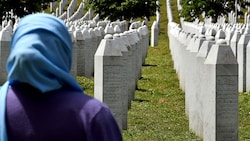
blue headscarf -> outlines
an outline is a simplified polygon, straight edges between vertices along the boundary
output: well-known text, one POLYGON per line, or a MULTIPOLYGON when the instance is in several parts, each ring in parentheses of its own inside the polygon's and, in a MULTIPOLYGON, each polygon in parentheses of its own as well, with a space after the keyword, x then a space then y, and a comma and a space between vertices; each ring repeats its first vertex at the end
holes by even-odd
POLYGON ((38 13, 26 16, 22 18, 17 27, 12 37, 11 44, 11 52, 8 59, 7 64, 8 79, 2 87, 0 91, 0 141, 7 141, 7 137, 5 121, 6 103, 6 95, 10 84, 15 81, 27 83, 38 89, 43 93, 65 87, 69 88, 76 91, 82 92, 81 88, 77 82, 70 74, 71 65, 72 61, 72 40, 67 28, 63 22, 59 19, 49 14, 38 13))

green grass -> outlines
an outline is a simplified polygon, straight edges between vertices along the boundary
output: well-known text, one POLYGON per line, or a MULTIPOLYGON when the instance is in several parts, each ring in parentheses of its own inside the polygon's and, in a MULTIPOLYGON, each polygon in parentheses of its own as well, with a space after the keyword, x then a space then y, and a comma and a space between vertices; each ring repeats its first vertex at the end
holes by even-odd
POLYGON ((179 15, 177 4, 177 0, 170 0, 171 9, 173 17, 173 21, 179 24, 180 24, 180 20, 179 15))
MULTIPOLYGON (((146 64, 142 68, 142 78, 138 82, 138 89, 135 93, 135 99, 132 103, 131 108, 128 112, 128 129, 122 132, 124 141, 195 141, 202 140, 189 130, 188 124, 188 120, 185 114, 184 92, 179 89, 179 81, 176 73, 174 69, 169 48, 169 43, 167 33, 167 17, 166 13, 165 0, 160 0, 161 6, 161 17, 159 43, 158 47, 150 47, 148 51, 148 55, 146 59, 146 64)), ((250 138, 250 93, 241 93, 239 96, 239 140, 244 141, 250 138)), ((94 86, 94 82, 93 78, 89 79, 82 77, 78 77, 77 79, 84 89, 86 93, 93 96, 94 86)), ((175 21, 179 21, 177 12, 173 12, 175 21)), ((150 23, 151 25, 155 17, 153 17, 150 23)), ((172 10, 176 11, 176 9, 172 7, 172 10)), ((175 6, 177 5, 171 4, 175 6)))
POLYGON ((239 139, 240 141, 244 141, 248 139, 250 140, 250 121, 249 123, 250 119, 250 92, 245 92, 247 93, 240 93, 239 96, 239 139))
POLYGON ((128 116, 128 130, 123 132, 123 136, 125 141, 164 141, 169 140, 180 141, 198 139, 195 135, 189 131, 188 125, 188 121, 184 113, 184 94, 179 88, 178 79, 174 70, 173 69, 173 64, 169 53, 168 42, 167 38, 163 39, 166 33, 162 33, 161 39, 163 40, 159 40, 159 47, 150 47, 148 56, 146 60, 146 66, 143 66, 142 75, 142 79, 138 81, 138 86, 139 90, 136 91, 135 98, 129 111, 128 116))
POLYGON ((184 109, 184 94, 179 88, 179 84, 177 76, 173 68, 173 64, 168 46, 169 44, 167 36, 167 23, 166 6, 165 1, 160 1, 161 5, 161 17, 159 43, 158 47, 150 47, 148 51, 148 55, 146 59, 146 64, 142 68, 142 78, 138 82, 138 89, 135 94, 135 99, 132 103, 131 108, 128 113, 128 130, 123 131, 123 137, 125 141, 173 141, 195 140, 199 138, 195 136, 195 134, 189 131, 188 122, 184 109))

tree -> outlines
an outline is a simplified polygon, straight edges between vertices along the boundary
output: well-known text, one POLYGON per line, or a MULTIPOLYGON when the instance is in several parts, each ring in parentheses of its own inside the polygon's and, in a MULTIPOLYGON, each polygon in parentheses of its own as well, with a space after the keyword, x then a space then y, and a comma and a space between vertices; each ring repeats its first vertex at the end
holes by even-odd
POLYGON ((184 18, 185 18, 186 21, 193 21, 198 18, 202 14, 204 6, 202 6, 206 4, 204 0, 181 0, 180 3, 182 7, 182 9, 180 11, 180 16, 184 18))
POLYGON ((99 14, 100 18, 104 18, 103 19, 107 17, 111 20, 124 19, 136 18, 140 18, 147 17, 149 20, 150 16, 154 16, 157 8, 159 9, 159 7, 156 3, 157 0, 87 0, 87 2, 85 3, 87 6, 92 8, 95 12, 99 14))
MULTIPOLYGON (((181 3, 182 8, 180 11, 180 17, 184 17, 183 18, 188 21, 193 21, 197 18, 202 18, 202 16, 200 15, 204 14, 206 18, 207 17, 211 17, 213 20, 213 22, 216 22, 218 17, 224 15, 228 16, 227 15, 228 13, 232 11, 235 11, 235 0, 181 0, 180 5, 181 3)), ((238 0, 238 6, 239 4, 242 8, 243 7, 250 4, 244 0, 238 0)))
POLYGON ((43 10, 48 8, 49 4, 49 2, 58 1, 56 0, 0 0, 0 17, 7 16, 5 17, 10 18, 9 12, 12 11, 14 15, 17 15, 18 17, 22 17, 28 14, 34 13, 35 12, 39 12, 43 10))

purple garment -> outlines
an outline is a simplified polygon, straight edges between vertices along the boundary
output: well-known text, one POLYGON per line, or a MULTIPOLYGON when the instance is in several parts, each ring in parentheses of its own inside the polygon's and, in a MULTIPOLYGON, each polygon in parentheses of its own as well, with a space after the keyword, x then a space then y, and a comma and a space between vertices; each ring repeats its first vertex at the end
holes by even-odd
POLYGON ((66 88, 41 94, 40 91, 27 84, 21 83, 16 84, 12 84, 7 95, 7 103, 6 122, 8 137, 8 141, 122 141, 122 136, 120 130, 112 114, 106 105, 95 99, 84 94, 67 89, 66 88))

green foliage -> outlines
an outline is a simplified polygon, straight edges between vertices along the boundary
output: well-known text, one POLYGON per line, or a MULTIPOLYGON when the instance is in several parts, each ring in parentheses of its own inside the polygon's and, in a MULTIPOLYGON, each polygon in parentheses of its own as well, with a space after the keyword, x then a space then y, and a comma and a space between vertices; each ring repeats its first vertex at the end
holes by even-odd
POLYGON ((12 10, 13 10, 14 15, 17 15, 18 17, 22 17, 28 14, 36 12, 39 12, 44 9, 48 8, 49 4, 49 2, 56 1, 58 0, 0 0, 0 17, 7 16, 7 18, 10 18, 10 15, 6 14, 12 10))
MULTIPOLYGON (((228 13, 232 11, 235 11, 235 0, 181 0, 182 11, 181 9, 180 12, 180 16, 182 17, 187 21, 193 21, 197 18, 201 18, 203 16, 201 16, 204 12, 205 17, 211 17, 213 20, 213 22, 216 22, 218 17, 224 15, 228 16, 227 15, 228 13)), ((242 0, 238 0, 238 4, 242 7, 244 7, 250 4, 242 0)), ((238 14, 242 14, 244 13, 240 13, 238 10, 238 14)))
POLYGON ((136 19, 136 18, 140 18, 147 17, 149 20, 150 16, 154 16, 155 14, 156 9, 159 7, 156 3, 157 0, 107 0, 88 0, 86 3, 87 7, 92 7, 92 9, 96 12, 94 13, 98 13, 100 17, 104 19, 104 18, 108 17, 109 19, 113 21, 119 19, 123 20, 124 19, 128 20, 129 19, 132 17, 136 19))
POLYGON ((188 21, 193 21, 201 15, 204 7, 205 6, 202 6, 206 4, 204 0, 181 0, 182 10, 180 12, 180 16, 183 17, 188 21))

